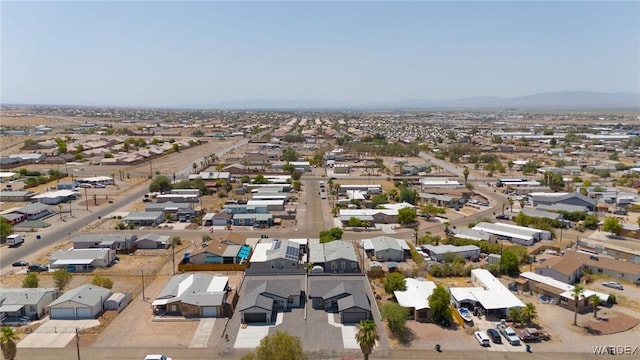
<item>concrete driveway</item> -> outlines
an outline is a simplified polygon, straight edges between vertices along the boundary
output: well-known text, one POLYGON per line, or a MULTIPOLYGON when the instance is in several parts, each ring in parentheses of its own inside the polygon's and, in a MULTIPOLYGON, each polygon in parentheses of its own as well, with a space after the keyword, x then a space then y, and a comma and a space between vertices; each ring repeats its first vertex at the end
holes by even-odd
POLYGON ((81 330, 94 327, 100 325, 100 321, 93 319, 85 320, 45 320, 35 332, 29 335, 16 345, 20 348, 31 348, 35 347, 46 348, 63 348, 67 346, 69 342, 75 338, 75 329, 77 328, 81 330))

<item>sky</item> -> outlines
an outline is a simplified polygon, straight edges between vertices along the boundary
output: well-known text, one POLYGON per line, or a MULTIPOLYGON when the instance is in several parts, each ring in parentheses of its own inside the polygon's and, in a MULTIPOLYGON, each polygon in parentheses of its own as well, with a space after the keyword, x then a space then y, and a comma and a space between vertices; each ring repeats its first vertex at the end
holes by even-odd
POLYGON ((305 2, 129 2, 14 2, 1 1, 0 103, 135 106, 196 106, 248 100, 294 100, 363 103, 395 101, 406 99, 447 100, 480 96, 516 97, 551 91, 586 91, 640 93, 640 2, 540 2, 505 1, 441 2, 305 2))

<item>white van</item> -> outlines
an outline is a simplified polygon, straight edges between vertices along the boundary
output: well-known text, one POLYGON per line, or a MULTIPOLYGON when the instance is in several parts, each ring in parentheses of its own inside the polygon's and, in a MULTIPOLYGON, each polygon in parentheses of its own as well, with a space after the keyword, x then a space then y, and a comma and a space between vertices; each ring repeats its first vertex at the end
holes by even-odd
POLYGON ((476 331, 475 333, 474 331, 474 336, 481 346, 486 347, 490 346, 490 340, 489 338, 484 332, 480 331, 476 331))

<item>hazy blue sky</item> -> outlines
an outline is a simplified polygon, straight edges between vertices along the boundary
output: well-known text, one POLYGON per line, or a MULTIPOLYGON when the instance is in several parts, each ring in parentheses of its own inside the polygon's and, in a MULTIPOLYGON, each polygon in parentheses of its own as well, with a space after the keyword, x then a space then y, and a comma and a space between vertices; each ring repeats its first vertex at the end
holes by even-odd
POLYGON ((640 2, 620 2, 282 2, 205 2, 183 3, 159 2, 1 2, 1 103, 91 104, 165 106, 212 104, 224 101, 256 99, 361 102, 409 99, 441 100, 477 96, 522 96, 541 92, 569 90, 640 93, 640 2))

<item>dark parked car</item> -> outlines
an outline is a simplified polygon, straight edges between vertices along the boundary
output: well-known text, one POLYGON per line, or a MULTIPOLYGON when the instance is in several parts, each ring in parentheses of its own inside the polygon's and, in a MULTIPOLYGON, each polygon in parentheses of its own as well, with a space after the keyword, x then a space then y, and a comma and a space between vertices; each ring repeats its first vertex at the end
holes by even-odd
POLYGON ((491 328, 486 331, 486 332, 488 336, 492 341, 494 343, 499 344, 503 343, 501 341, 501 337, 497 330, 492 328, 491 328))
POLYGON ((47 272, 48 270, 48 265, 34 264, 28 267, 27 272, 47 272))
POLYGON ((502 214, 500 214, 496 216, 497 219, 506 220, 510 220, 509 216, 502 214))
POLYGON ((29 263, 25 261, 17 261, 12 264, 13 267, 20 267, 29 266, 29 263))

